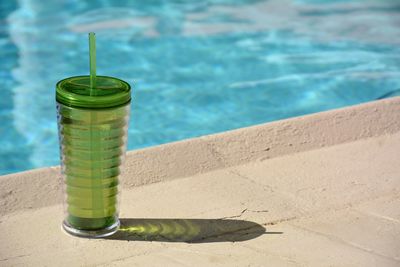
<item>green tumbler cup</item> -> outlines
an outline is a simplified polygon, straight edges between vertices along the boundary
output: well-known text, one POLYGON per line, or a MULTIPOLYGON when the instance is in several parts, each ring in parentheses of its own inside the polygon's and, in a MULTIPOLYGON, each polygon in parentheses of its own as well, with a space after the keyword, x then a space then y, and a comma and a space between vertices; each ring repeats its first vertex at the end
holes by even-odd
POLYGON ((128 83, 116 78, 104 76, 97 76, 95 86, 91 82, 91 76, 76 76, 59 81, 56 86, 56 100, 62 174, 64 183, 64 202, 65 218, 63 222, 64 231, 77 236, 90 237, 102 237, 110 235, 116 232, 119 226, 118 211, 118 186, 123 164, 126 148, 128 123, 130 111, 131 89, 128 83))

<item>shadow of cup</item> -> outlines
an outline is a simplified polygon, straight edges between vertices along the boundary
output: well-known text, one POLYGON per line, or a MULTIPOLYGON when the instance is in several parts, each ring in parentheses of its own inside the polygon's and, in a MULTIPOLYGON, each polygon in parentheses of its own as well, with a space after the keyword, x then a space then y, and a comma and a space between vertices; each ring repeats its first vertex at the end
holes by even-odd
POLYGON ((280 234, 283 232, 267 232, 263 226, 254 222, 242 220, 210 219, 159 219, 155 218, 147 219, 126 219, 120 219, 121 225, 119 231, 105 239, 136 241, 151 241, 174 242, 202 243, 215 242, 235 242, 253 239, 263 234, 268 233, 280 234))

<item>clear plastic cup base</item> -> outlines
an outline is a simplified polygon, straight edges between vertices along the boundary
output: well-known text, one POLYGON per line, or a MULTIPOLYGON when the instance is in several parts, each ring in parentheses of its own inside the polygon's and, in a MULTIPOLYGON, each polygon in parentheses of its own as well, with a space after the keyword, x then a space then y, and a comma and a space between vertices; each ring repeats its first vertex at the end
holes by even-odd
POLYGON ((79 237, 92 238, 101 238, 105 237, 110 236, 117 232, 120 226, 120 221, 118 220, 113 224, 108 227, 103 229, 93 230, 87 230, 77 229, 71 226, 68 222, 64 220, 62 224, 62 227, 66 233, 79 237))

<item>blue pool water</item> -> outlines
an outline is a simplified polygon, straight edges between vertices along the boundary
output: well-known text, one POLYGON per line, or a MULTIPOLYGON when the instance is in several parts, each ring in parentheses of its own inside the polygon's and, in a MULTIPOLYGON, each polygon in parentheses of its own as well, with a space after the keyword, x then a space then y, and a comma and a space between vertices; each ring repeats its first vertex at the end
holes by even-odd
POLYGON ((0 1, 0 175, 59 163, 54 94, 54 85, 62 78, 88 73, 87 32, 94 30, 97 34, 98 74, 120 77, 134 85, 128 149, 135 149, 193 137, 360 103, 395 94, 400 85, 400 2, 396 0, 323 1, 307 0, 230 1, 226 0, 204 1, 138 1, 45 1, 0 1))

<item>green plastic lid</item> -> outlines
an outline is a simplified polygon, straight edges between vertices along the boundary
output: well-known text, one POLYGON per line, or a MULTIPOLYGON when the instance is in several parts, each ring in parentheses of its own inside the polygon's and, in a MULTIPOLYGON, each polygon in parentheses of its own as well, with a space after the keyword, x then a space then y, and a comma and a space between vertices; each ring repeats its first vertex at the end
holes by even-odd
POLYGON ((128 83, 117 78, 104 76, 96 76, 96 48, 95 35, 92 31, 89 35, 89 41, 90 75, 72 77, 64 79, 58 82, 56 86, 56 101, 68 106, 74 107, 99 109, 120 106, 130 102, 131 98, 131 89, 128 83))
POLYGON ((130 102, 131 98, 131 86, 126 82, 117 78, 105 76, 96 76, 96 86, 91 89, 90 79, 90 75, 85 76, 77 76, 64 79, 58 82, 56 86, 56 100, 60 103, 71 107, 92 108, 109 108, 123 105, 130 102))

